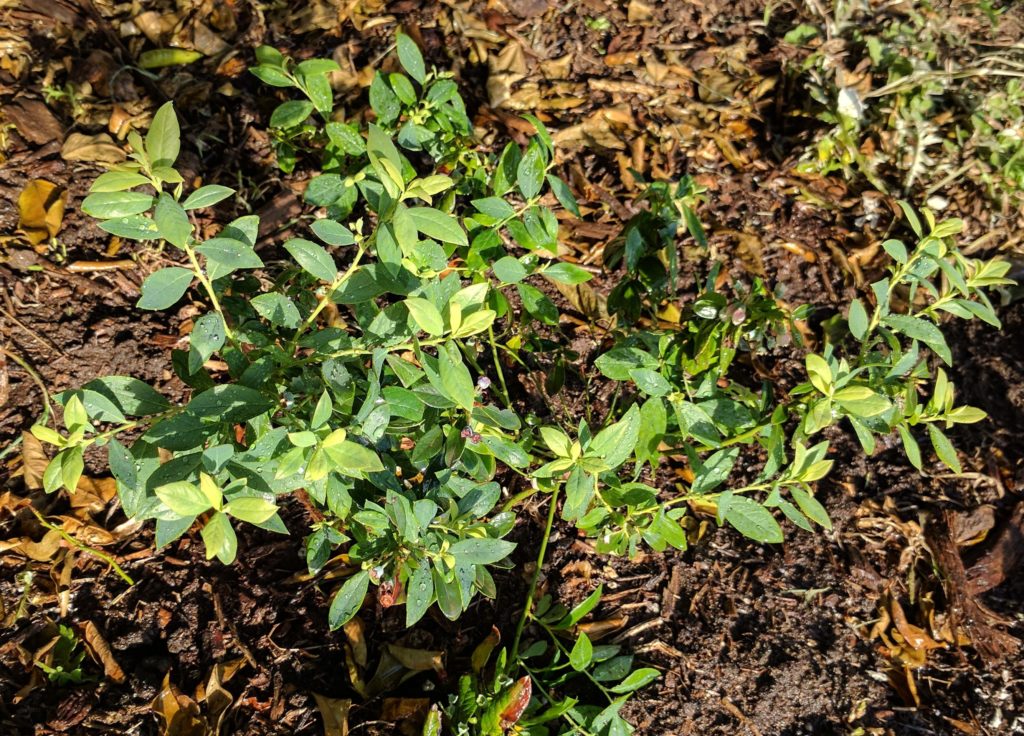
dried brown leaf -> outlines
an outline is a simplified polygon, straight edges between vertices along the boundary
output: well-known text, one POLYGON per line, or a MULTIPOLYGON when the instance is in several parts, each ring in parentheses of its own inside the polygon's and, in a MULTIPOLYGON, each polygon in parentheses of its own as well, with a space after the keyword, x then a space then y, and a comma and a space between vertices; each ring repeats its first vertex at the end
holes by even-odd
POLYGON ((116 683, 122 683, 125 679, 125 673, 116 661, 109 645, 95 624, 91 621, 86 621, 82 626, 82 632, 83 640, 92 657, 103 666, 105 676, 116 683))
POLYGON ((324 736, 348 736, 348 715, 353 701, 346 699, 334 699, 314 693, 314 697, 324 722, 324 736))

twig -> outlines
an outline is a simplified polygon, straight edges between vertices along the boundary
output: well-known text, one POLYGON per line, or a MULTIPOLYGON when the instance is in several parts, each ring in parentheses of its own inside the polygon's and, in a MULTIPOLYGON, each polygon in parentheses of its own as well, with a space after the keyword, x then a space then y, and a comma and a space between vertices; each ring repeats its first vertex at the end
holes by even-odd
POLYGON ((130 585, 135 585, 133 580, 117 563, 111 556, 101 551, 89 546, 74 538, 64 530, 48 521, 45 518, 34 506, 29 505, 28 507, 37 518, 42 525, 49 530, 58 532, 63 539, 80 550, 96 557, 104 561, 110 565, 118 575, 130 585))

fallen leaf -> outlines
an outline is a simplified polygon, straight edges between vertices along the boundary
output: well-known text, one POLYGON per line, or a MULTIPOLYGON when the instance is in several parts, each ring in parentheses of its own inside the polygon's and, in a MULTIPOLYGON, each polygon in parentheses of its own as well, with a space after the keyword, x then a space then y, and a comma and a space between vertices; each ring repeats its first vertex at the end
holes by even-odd
POLYGON ((19 220, 18 226, 32 245, 36 246, 56 236, 62 224, 67 198, 67 190, 46 180, 38 179, 29 181, 18 198, 19 220))
POLYGON ((28 490, 38 490, 42 488, 42 477, 49 460, 44 451, 41 441, 29 432, 22 432, 22 462, 23 480, 28 490))
POLYGON ((405 668, 416 671, 424 671, 433 670, 440 673, 444 671, 442 651, 417 649, 404 647, 388 643, 387 648, 397 661, 405 668))
POLYGON ((348 736, 348 716, 352 703, 351 699, 334 699, 314 693, 314 697, 324 722, 324 736, 348 736))
POLYGON ((86 621, 82 627, 83 639, 88 650, 94 659, 103 665, 105 676, 116 683, 122 683, 125 679, 125 673, 116 661, 109 645, 95 624, 91 621, 86 621))
POLYGON ((81 161, 111 164, 118 164, 126 161, 126 153, 122 148, 116 145, 110 135, 102 133, 91 136, 79 133, 70 133, 61 150, 61 157, 67 161, 81 161))
POLYGON ((150 706, 151 711, 157 715, 161 722, 161 736, 206 736, 207 730, 206 720, 202 718, 198 704, 179 690, 170 680, 170 672, 168 672, 163 681, 160 693, 154 699, 150 706))

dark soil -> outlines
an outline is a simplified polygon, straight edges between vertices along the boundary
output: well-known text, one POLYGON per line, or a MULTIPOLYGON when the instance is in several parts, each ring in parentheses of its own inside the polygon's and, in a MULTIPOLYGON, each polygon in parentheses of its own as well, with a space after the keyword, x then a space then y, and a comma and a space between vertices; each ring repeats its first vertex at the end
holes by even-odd
MULTIPOLYGON (((995 525, 982 544, 962 549, 968 569, 999 536, 1020 503, 1024 479, 1024 308, 1018 303, 1002 307, 1003 332, 975 324, 949 326, 959 396, 990 413, 991 420, 953 433, 968 472, 961 478, 914 471, 898 449, 883 447, 870 459, 840 430, 831 435, 836 470, 818 491, 836 526, 829 534, 809 535, 789 527, 785 545, 762 547, 713 525, 687 553, 647 554, 634 561, 603 558, 567 529, 557 530, 543 586, 570 605, 602 582, 608 592, 597 619, 624 618, 606 635, 665 673, 624 711, 646 735, 1024 734, 1024 665, 1013 647, 984 648, 982 624, 1024 639, 1024 589, 1020 569, 977 598, 989 610, 958 624, 953 615, 956 577, 932 562, 926 532, 937 518, 967 519, 988 508, 995 525), (896 603, 915 627, 946 619, 975 633, 968 644, 930 651, 921 667, 909 667, 873 626, 896 603)), ((283 512, 293 536, 283 537, 244 527, 234 566, 205 561, 199 540, 188 537, 155 553, 150 527, 124 529, 121 511, 109 508, 94 519, 117 536, 106 549, 137 582, 130 587, 86 553, 73 556, 65 574, 0 547, 0 735, 164 733, 150 705, 166 679, 191 696, 219 662, 245 661, 226 687, 234 698, 221 723, 220 734, 324 734, 314 695, 354 699, 351 733, 401 733, 402 726, 384 721, 385 697, 438 698, 464 668, 469 653, 494 625, 509 633, 529 576, 543 509, 528 509, 515 533, 517 567, 497 577, 499 600, 480 603, 456 625, 437 614, 406 632, 401 610, 364 610, 370 676, 385 643, 445 651, 446 672, 420 674, 392 691, 361 700, 349 683, 346 635, 326 629, 326 608, 335 582, 306 577, 301 541, 309 517, 295 498, 283 512), (84 686, 29 688, 32 652, 49 640, 50 622, 95 623, 126 676, 117 684, 90 660, 84 686), (39 574, 25 616, 16 616, 27 568, 39 574)), ((586 0, 560 15, 543 0, 509 0, 502 4, 462 3, 477 32, 524 39, 527 76, 514 84, 565 85, 583 104, 549 111, 554 130, 583 123, 599 109, 622 107, 634 118, 615 136, 566 155, 563 168, 590 214, 570 240, 582 260, 630 214, 621 160, 643 158, 663 176, 696 175, 710 191, 702 216, 716 250, 740 279, 762 272, 790 304, 813 303, 820 319, 836 311, 856 290, 846 258, 879 233, 867 233, 865 200, 839 180, 800 181, 791 168, 814 124, 786 115, 787 85, 756 97, 757 81, 777 74, 790 49, 764 32, 762 2, 665 2, 642 25, 627 25, 625 3, 586 0), (628 70, 607 64, 595 48, 612 53, 676 54, 700 72, 729 55, 733 105, 692 94, 704 128, 661 148, 654 138, 639 155, 626 144, 652 126, 689 125, 639 90, 628 70), (571 55, 565 78, 546 76, 539 62, 571 55), (726 129, 742 167, 713 143, 726 129)), ((56 249, 40 254, 16 237, 0 239, 0 450, 17 440, 41 412, 42 390, 14 356, 30 366, 51 394, 109 374, 135 375, 177 400, 185 389, 170 376, 169 356, 194 310, 144 315, 133 307, 142 278, 168 256, 129 248, 113 257, 136 259, 124 270, 71 270, 69 263, 109 260, 106 237, 76 210, 100 165, 63 160, 60 140, 38 140, 18 126, 11 129, 0 174, 0 230, 13 236, 18 224, 17 197, 28 180, 42 178, 69 188, 68 209, 56 249)), ((135 112, 155 107, 157 93, 175 98, 186 119, 190 167, 207 181, 243 187, 251 209, 265 215, 264 250, 278 242, 272 231, 301 211, 296 191, 311 172, 307 163, 286 180, 273 167, 265 128, 273 96, 228 59, 163 72, 156 83, 130 73, 113 75, 114 59, 152 46, 139 37, 118 38, 126 10, 103 4, 26 2, 5 12, 31 60, 22 74, 0 65, 0 108, 20 99, 43 100, 44 71, 50 86, 89 79, 93 124, 75 121, 67 99, 48 103, 59 133, 103 131, 114 101, 135 112)), ((518 132, 514 109, 491 108, 487 85, 504 73, 481 64, 469 36, 451 32, 449 6, 402 0, 362 3, 392 18, 358 32, 349 21, 316 31, 280 8, 263 14, 231 3, 202 15, 249 63, 253 46, 271 42, 301 58, 342 50, 358 70, 381 57, 398 22, 418 31, 430 61, 456 70, 487 145, 497 149, 518 132)), ((571 413, 604 412, 606 395, 579 377, 597 345, 567 323, 562 329, 579 360, 559 394, 542 389, 550 358, 538 355, 534 373, 513 379, 522 406, 571 413)), ((0 539, 43 536, 33 516, 0 510, 0 539)), ((13 448, 0 472, 11 494, 25 495, 13 448)), ((974 236, 987 227, 988 213, 953 200, 974 236)), ((801 16, 784 2, 770 22, 789 29, 801 16)), ((51 498, 36 503, 50 514, 65 513, 67 503, 51 498)), ((342 95, 354 112, 365 104, 356 86, 342 95)), ((173 14, 173 4, 146 1, 139 7, 173 14)), ((89 474, 103 475, 102 459, 90 458, 89 474)), ((245 212, 218 210, 219 223, 245 212)), ((606 292, 615 275, 593 283, 606 292)))

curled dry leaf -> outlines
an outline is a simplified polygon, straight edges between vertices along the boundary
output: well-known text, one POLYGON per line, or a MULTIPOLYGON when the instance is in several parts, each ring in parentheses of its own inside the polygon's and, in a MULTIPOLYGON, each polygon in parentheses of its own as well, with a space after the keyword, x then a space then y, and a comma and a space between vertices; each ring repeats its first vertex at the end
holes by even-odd
POLYGON ((32 245, 37 246, 56 236, 62 224, 68 195, 67 190, 46 180, 38 179, 29 181, 18 198, 19 221, 18 226, 32 245))
POLYGON ((105 676, 116 683, 122 683, 125 679, 125 673, 115 659, 109 645, 95 624, 91 621, 86 621, 82 627, 83 639, 92 658, 103 666, 105 676))
POLYGON ((152 702, 150 707, 152 712, 156 714, 161 722, 161 736, 206 736, 207 730, 207 725, 201 714, 198 704, 192 699, 182 693, 170 680, 169 671, 163 681, 160 692, 152 702))

